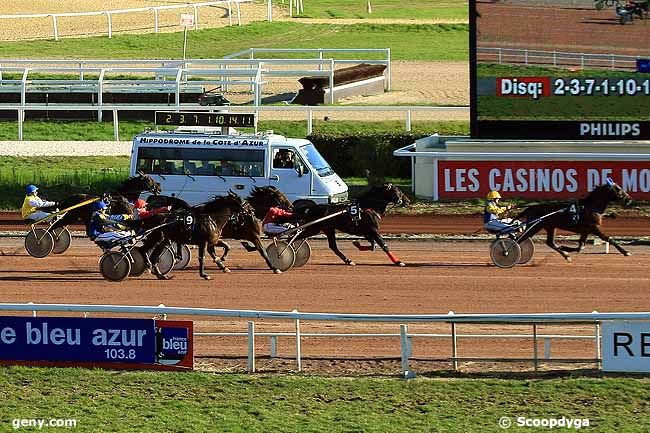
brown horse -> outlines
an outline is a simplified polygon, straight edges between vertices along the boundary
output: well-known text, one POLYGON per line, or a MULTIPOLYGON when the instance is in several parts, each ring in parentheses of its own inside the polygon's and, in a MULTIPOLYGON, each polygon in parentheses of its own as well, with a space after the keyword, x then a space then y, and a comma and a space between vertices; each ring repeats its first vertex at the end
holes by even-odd
MULTIPOLYGON (((404 263, 391 252, 379 232, 379 222, 386 211, 389 204, 408 206, 411 200, 397 187, 389 183, 380 186, 374 187, 357 199, 357 203, 360 210, 360 219, 356 220, 347 212, 329 218, 305 228, 296 239, 308 238, 323 232, 327 237, 330 249, 348 265, 356 265, 353 261, 349 259, 338 249, 336 241, 336 231, 363 237, 370 242, 370 246, 362 246, 357 242, 353 243, 360 251, 374 250, 375 243, 379 245, 393 263, 399 266, 404 266, 404 263)), ((324 204, 301 208, 293 212, 303 225, 311 222, 348 209, 351 203, 346 204, 324 204)))
POLYGON ((601 231, 603 213, 611 202, 619 202, 629 206, 632 199, 619 185, 608 179, 607 183, 596 188, 584 198, 574 202, 556 202, 539 204, 528 207, 515 218, 526 222, 527 229, 520 241, 533 236, 544 228, 547 233, 546 245, 561 254, 567 261, 572 261, 568 252, 581 252, 589 235, 594 235, 607 242, 611 243, 618 251, 626 256, 631 255, 614 240, 601 231), (579 234, 578 247, 558 246, 555 242, 555 236, 557 228, 563 230, 579 234))

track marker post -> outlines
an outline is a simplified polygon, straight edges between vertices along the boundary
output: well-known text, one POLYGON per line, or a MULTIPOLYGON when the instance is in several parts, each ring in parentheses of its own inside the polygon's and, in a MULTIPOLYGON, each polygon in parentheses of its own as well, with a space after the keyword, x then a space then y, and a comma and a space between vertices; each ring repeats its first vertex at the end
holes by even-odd
MULTIPOLYGON (((300 319, 296 318, 295 321, 295 325, 296 347, 296 355, 297 371, 300 372, 302 371, 301 352, 301 338, 300 323, 300 319)), ((298 311, 295 309, 291 312, 297 315, 298 311)))
MULTIPOLYGON (((452 354, 452 369, 456 372, 458 368, 457 353, 457 337, 456 326, 455 322, 451 322, 451 332, 452 354)), ((453 311, 449 311, 447 315, 452 316, 455 314, 453 311)))
POLYGON ((252 374, 250 373, 255 373, 255 327, 253 321, 248 321, 248 352, 247 369, 247 373, 252 374))

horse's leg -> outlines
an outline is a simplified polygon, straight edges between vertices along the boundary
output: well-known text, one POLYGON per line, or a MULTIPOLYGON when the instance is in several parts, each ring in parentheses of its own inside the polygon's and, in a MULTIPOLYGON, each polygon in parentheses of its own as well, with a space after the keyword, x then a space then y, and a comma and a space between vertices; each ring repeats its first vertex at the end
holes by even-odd
POLYGON ((153 250, 151 254, 149 265, 151 266, 151 263, 153 263, 152 269, 157 278, 163 280, 168 280, 172 278, 172 277, 164 275, 160 272, 157 264, 161 254, 167 246, 168 242, 164 242, 165 239, 163 239, 157 243, 153 250))
POLYGON ((396 256, 390 251, 386 243, 381 236, 378 231, 374 230, 370 230, 372 231, 367 235, 367 238, 370 242, 373 249, 375 241, 380 247, 387 255, 394 264, 402 267, 406 265, 396 256))
POLYGON ((570 262, 572 260, 568 253, 564 252, 555 242, 555 237, 556 229, 554 228, 546 228, 547 234, 547 239, 546 244, 551 248, 561 254, 565 259, 566 260, 570 262))
POLYGON ((216 257, 215 245, 208 245, 207 250, 216 265, 225 273, 231 273, 230 269, 223 263, 230 249, 229 245, 221 240, 219 240, 216 245, 216 247, 221 247, 224 249, 224 253, 220 259, 216 257))
POLYGON ((247 252, 251 252, 258 251, 257 242, 243 241, 241 243, 244 248, 245 248, 247 252))
POLYGON ((335 233, 335 229, 331 228, 327 228, 323 230, 327 237, 329 246, 332 251, 342 260, 348 265, 354 266, 356 264, 348 258, 339 250, 337 245, 335 233))
POLYGON ((210 280, 212 278, 207 274, 205 273, 204 260, 206 246, 206 242, 204 241, 200 241, 199 244, 199 268, 200 276, 206 280, 210 280))
POLYGON ((255 248, 263 258, 265 261, 267 265, 274 273, 278 274, 282 273, 282 271, 274 267, 269 258, 264 247, 263 246, 259 237, 252 242, 255 247, 255 248))
POLYGON ((595 226, 593 230, 593 234, 597 236, 602 240, 611 244, 622 254, 625 256, 630 256, 631 254, 630 252, 626 250, 615 241, 601 231, 599 226, 595 226))
POLYGON ((578 253, 583 251, 588 235, 588 233, 581 233, 580 237, 578 241, 578 246, 576 247, 560 246, 560 249, 565 252, 578 252, 578 253))

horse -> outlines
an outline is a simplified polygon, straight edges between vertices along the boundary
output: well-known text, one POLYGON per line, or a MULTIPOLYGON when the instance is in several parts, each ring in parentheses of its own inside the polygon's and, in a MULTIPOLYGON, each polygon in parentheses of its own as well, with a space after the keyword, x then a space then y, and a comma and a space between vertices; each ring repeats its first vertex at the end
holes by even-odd
MULTIPOLYGON (((239 212, 232 217, 223 228, 220 239, 214 247, 223 249, 222 255, 214 261, 223 272, 230 272, 225 263, 231 248, 223 239, 232 239, 241 240, 244 248, 249 252, 257 251, 265 261, 270 269, 277 273, 282 273, 270 261, 261 241, 262 233, 261 221, 270 207, 280 207, 291 210, 291 203, 287 197, 274 186, 253 187, 253 189, 243 204, 244 212, 239 212)), ((149 206, 154 207, 171 206, 172 210, 177 209, 191 210, 191 206, 178 197, 157 196, 149 198, 149 206)), ((177 257, 181 253, 176 251, 177 257)))
POLYGON ((608 179, 606 184, 597 187, 585 197, 574 202, 561 202, 543 203, 530 206, 525 209, 514 218, 525 221, 528 226, 526 231, 520 240, 522 241, 534 235, 543 229, 547 232, 546 244, 564 257, 568 261, 572 261, 569 252, 581 252, 584 248, 588 235, 594 235, 606 242, 610 243, 622 254, 626 256, 632 255, 610 237, 603 233, 601 229, 603 213, 611 202, 619 202, 629 206, 632 199, 619 185, 608 179), (578 247, 558 246, 555 242, 555 236, 557 228, 563 230, 579 234, 578 247), (555 212, 555 214, 544 217, 555 212))
MULTIPOLYGON (((103 199, 109 201, 110 206, 109 211, 114 214, 132 214, 133 208, 129 202, 135 202, 142 192, 147 192, 156 195, 161 193, 161 189, 160 184, 156 182, 149 176, 140 172, 139 174, 124 181, 117 189, 115 193, 108 194, 104 194, 103 199)), ((62 218, 55 222, 52 229, 69 225, 78 222, 82 222, 87 228, 90 223, 93 212, 93 203, 88 204, 68 211, 62 218)), ((59 208, 64 209, 94 198, 99 198, 99 196, 90 194, 75 194, 58 203, 59 208)))
POLYGON ((281 271, 273 266, 270 261, 266 252, 261 243, 262 227, 261 221, 271 207, 280 207, 288 210, 292 209, 292 205, 289 199, 279 190, 273 186, 264 186, 253 188, 246 201, 255 213, 252 219, 250 215, 241 215, 238 225, 230 221, 225 227, 222 234, 222 238, 217 246, 223 248, 223 253, 216 263, 223 272, 231 272, 224 263, 226 260, 231 248, 223 239, 231 239, 242 240, 242 246, 249 252, 257 251, 263 257, 270 269, 277 273, 281 273, 281 271), (259 229, 255 226, 259 225, 259 229))
MULTIPOLYGON (((370 246, 364 246, 357 242, 353 244, 361 251, 374 250, 376 242, 394 264, 400 266, 406 265, 391 252, 379 232, 379 223, 386 211, 389 204, 395 204, 399 206, 408 206, 411 200, 397 187, 390 183, 386 183, 372 188, 356 199, 360 210, 360 219, 356 222, 348 211, 338 215, 324 220, 304 228, 302 232, 297 236, 296 240, 305 239, 323 232, 327 237, 330 249, 347 265, 356 265, 353 261, 348 258, 338 249, 336 241, 336 230, 352 235, 361 236, 370 242, 370 246)), ((350 203, 326 204, 308 206, 297 210, 293 213, 303 225, 328 216, 349 209, 350 203)))
MULTIPOLYGON (((216 197, 212 200, 199 206, 189 207, 184 201, 172 197, 170 201, 176 204, 168 214, 160 214, 135 223, 142 229, 152 228, 176 220, 175 224, 164 226, 152 232, 145 241, 142 248, 146 250, 153 249, 151 256, 153 264, 158 256, 170 241, 179 244, 199 245, 199 275, 208 281, 212 278, 205 273, 204 258, 206 248, 213 260, 217 261, 215 248, 218 244, 225 225, 232 219, 237 219, 237 215, 246 214, 254 217, 252 209, 236 194, 231 191, 227 197, 216 197)), ((167 279, 171 278, 161 274, 155 265, 153 271, 159 279, 167 279)), ((261 225, 256 227, 261 233, 261 225)))

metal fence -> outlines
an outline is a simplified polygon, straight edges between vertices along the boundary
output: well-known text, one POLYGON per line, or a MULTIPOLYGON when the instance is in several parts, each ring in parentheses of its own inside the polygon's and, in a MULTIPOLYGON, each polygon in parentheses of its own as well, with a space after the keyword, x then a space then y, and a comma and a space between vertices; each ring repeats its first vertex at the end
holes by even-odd
MULTIPOLYGON (((0 20, 15 20, 41 18, 51 18, 53 29, 52 33, 54 40, 59 40, 58 22, 59 18, 66 17, 78 18, 82 19, 90 16, 106 16, 107 20, 107 36, 112 39, 113 30, 112 19, 114 15, 139 13, 144 12, 152 12, 153 24, 155 33, 159 33, 159 12, 165 10, 169 10, 193 8, 195 20, 194 21, 194 28, 198 30, 199 16, 199 9, 205 7, 209 7, 217 5, 226 5, 228 8, 229 25, 232 25, 232 4, 236 6, 237 24, 241 26, 241 16, 240 3, 250 3, 254 0, 218 0, 216 1, 197 3, 190 3, 148 7, 118 10, 108 10, 87 12, 42 14, 28 14, 6 15, 0 15, 0 20)), ((271 17, 269 14, 268 21, 271 17)), ((270 3, 271 0, 266 0, 270 3)))
POLYGON ((414 338, 449 340, 449 357, 445 359, 455 371, 461 361, 505 361, 500 353, 490 357, 466 358, 459 354, 459 340, 496 339, 518 339, 531 341, 531 358, 512 359, 508 361, 532 362, 536 370, 541 362, 589 362, 599 366, 601 362, 601 346, 600 323, 607 320, 650 320, 650 312, 610 313, 556 313, 526 314, 456 314, 451 311, 447 314, 402 314, 384 315, 380 314, 314 313, 247 310, 150 306, 9 303, 0 304, 0 311, 13 312, 30 312, 35 318, 38 312, 81 313, 86 317, 92 313, 151 315, 168 319, 173 315, 175 319, 184 318, 207 320, 217 318, 233 318, 248 319, 246 332, 195 332, 194 337, 243 337, 247 339, 247 371, 255 372, 255 360, 257 356, 255 345, 255 338, 270 338, 270 357, 277 356, 277 339, 282 338, 294 339, 296 369, 301 372, 303 356, 301 344, 304 338, 385 338, 399 340, 401 367, 402 374, 410 375, 409 361, 412 355, 414 338), (394 324, 399 327, 399 333, 306 333, 301 331, 301 324, 308 321, 336 323, 345 322, 394 324), (551 357, 551 344, 553 340, 593 341, 593 357, 571 359, 551 357), (457 326, 470 324, 488 324, 496 326, 522 325, 531 327, 532 334, 497 333, 459 334, 457 326), (593 326, 594 333, 577 335, 551 334, 541 334, 537 331, 541 325, 577 325, 593 326), (293 332, 255 332, 255 321, 265 319, 293 322, 293 332), (412 333, 408 331, 408 324, 446 324, 451 332, 438 334, 412 333), (541 357, 538 348, 540 341, 544 348, 541 357))
POLYGON ((405 129, 408 132, 412 130, 412 112, 427 112, 432 114, 444 112, 459 112, 469 115, 469 107, 465 106, 258 106, 204 106, 193 104, 167 105, 125 105, 107 104, 91 106, 74 105, 34 104, 23 106, 19 104, 1 104, 0 110, 9 110, 17 112, 18 126, 18 140, 24 140, 23 128, 26 111, 97 111, 99 116, 100 112, 105 111, 112 112, 113 116, 114 132, 115 141, 119 141, 119 111, 168 111, 172 110, 199 111, 252 112, 303 112, 306 118, 307 134, 311 134, 313 129, 314 112, 399 112, 404 115, 405 129))
POLYGON ((549 51, 522 49, 482 47, 477 47, 477 60, 483 62, 492 62, 500 64, 510 64, 537 65, 559 67, 578 67, 582 69, 587 68, 618 70, 635 70, 637 59, 643 56, 632 56, 609 54, 574 53, 555 51, 549 51))

